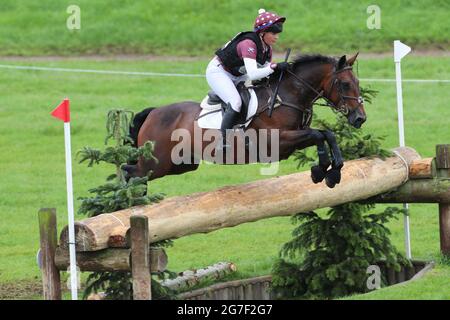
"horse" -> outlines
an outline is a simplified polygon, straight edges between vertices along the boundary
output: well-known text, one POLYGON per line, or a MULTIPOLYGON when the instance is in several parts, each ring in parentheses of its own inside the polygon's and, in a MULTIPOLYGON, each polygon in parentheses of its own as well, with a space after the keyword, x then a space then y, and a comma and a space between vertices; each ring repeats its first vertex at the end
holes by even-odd
MULTIPOLYGON (((349 124, 359 129, 366 120, 363 100, 360 94, 359 81, 353 73, 352 67, 358 56, 358 52, 348 59, 344 55, 338 58, 320 55, 299 55, 291 62, 281 78, 278 72, 271 73, 265 84, 253 87, 259 103, 256 113, 246 130, 253 129, 257 131, 263 129, 278 130, 278 149, 279 160, 287 159, 294 151, 313 146, 317 147, 319 163, 311 168, 311 178, 314 183, 319 183, 325 179, 327 186, 332 188, 340 182, 343 159, 334 134, 328 130, 319 130, 310 127, 313 105, 321 97, 328 106, 345 115, 349 124), (276 107, 270 117, 267 112, 270 108, 270 102, 278 84, 279 90, 276 99, 276 107)), ((136 146, 141 146, 147 141, 154 141, 154 155, 157 159, 146 160, 143 156, 134 164, 123 165, 127 178, 148 176, 151 180, 174 174, 180 174, 198 169, 200 159, 205 159, 203 152, 207 146, 206 140, 202 142, 195 152, 194 141, 190 141, 192 153, 190 161, 176 162, 172 160, 171 153, 177 142, 170 137, 174 131, 181 129, 193 136, 195 131, 203 133, 205 129, 199 128, 197 120, 201 110, 200 103, 187 101, 156 108, 148 108, 137 114, 130 128, 130 135, 136 146)), ((245 163, 254 162, 246 154, 245 163)), ((264 162, 264 159, 257 158, 256 162, 264 162)), ((235 155, 231 164, 236 163, 235 155)), ((270 138, 267 143, 271 143, 270 138)))

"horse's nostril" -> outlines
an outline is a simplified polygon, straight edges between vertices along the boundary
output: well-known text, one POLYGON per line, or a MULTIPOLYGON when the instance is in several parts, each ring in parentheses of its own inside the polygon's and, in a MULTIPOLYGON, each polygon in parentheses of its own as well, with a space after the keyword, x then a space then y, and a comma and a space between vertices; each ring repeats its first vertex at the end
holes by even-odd
POLYGON ((358 118, 357 116, 353 123, 353 126, 357 128, 360 128, 362 125, 366 120, 366 119, 367 118, 363 117, 358 116, 358 118))

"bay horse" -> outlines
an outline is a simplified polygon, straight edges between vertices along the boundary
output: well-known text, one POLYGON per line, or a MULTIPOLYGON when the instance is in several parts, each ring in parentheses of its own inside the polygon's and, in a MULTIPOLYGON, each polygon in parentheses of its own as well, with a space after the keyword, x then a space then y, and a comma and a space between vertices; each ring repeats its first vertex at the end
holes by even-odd
MULTIPOLYGON (((319 159, 318 165, 311 167, 311 176, 314 184, 325 180, 328 187, 333 188, 341 179, 340 171, 343 166, 343 159, 334 135, 331 131, 310 128, 313 104, 320 98, 324 99, 326 105, 344 114, 352 127, 359 128, 367 120, 359 87, 359 82, 352 71, 352 67, 357 57, 357 53, 348 60, 344 54, 340 59, 319 55, 301 55, 295 58, 285 72, 279 85, 276 107, 271 117, 267 113, 272 95, 279 81, 279 73, 275 72, 268 77, 266 85, 261 85, 254 88, 259 103, 257 112, 246 129, 256 129, 279 130, 279 160, 287 159, 294 151, 316 145, 319 159)), ((170 152, 178 142, 171 139, 172 133, 179 128, 193 135, 195 130, 205 130, 198 127, 197 119, 201 111, 200 103, 194 102, 180 102, 157 108, 149 108, 137 114, 130 129, 130 135, 136 146, 141 146, 148 140, 154 141, 154 155, 159 161, 147 160, 142 157, 134 164, 127 164, 121 168, 127 172, 126 178, 148 176, 150 180, 173 174, 180 174, 198 169, 199 162, 189 161, 182 163, 173 163, 170 152)), ((202 158, 204 154, 192 151, 192 160, 202 158)), ((205 140, 201 142, 201 152, 208 146, 205 140)), ((194 141, 191 146, 194 151, 194 141)), ((249 163, 247 156, 245 163, 249 163)), ((257 158, 257 162, 264 162, 257 158)))

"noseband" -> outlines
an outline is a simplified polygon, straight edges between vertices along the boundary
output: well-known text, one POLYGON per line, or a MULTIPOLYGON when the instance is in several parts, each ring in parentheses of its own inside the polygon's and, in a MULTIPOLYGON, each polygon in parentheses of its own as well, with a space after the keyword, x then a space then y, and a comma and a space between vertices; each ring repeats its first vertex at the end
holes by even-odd
POLYGON ((346 103, 346 100, 356 100, 360 107, 364 102, 363 96, 349 96, 344 94, 341 80, 336 76, 340 73, 345 71, 352 70, 352 66, 347 66, 343 68, 332 72, 332 76, 331 85, 329 89, 326 93, 324 90, 318 91, 306 81, 298 76, 288 68, 287 72, 289 73, 296 79, 302 83, 315 93, 316 93, 316 97, 312 101, 313 105, 318 99, 323 98, 326 103, 324 104, 318 104, 316 105, 328 106, 347 116, 350 111, 346 103), (338 105, 337 105, 327 97, 332 93, 333 87, 337 85, 339 96, 339 101, 338 105))
POLYGON ((327 96, 332 93, 332 90, 335 85, 337 85, 339 96, 340 101, 338 105, 339 106, 331 105, 337 110, 345 115, 349 114, 349 109, 346 103, 346 100, 355 100, 357 101, 359 106, 361 106, 364 102, 364 100, 362 96, 357 96, 359 97, 345 95, 344 92, 343 86, 341 80, 337 78, 337 74, 348 70, 352 70, 352 66, 347 66, 339 70, 333 72, 333 79, 331 83, 330 89, 328 91, 327 96))

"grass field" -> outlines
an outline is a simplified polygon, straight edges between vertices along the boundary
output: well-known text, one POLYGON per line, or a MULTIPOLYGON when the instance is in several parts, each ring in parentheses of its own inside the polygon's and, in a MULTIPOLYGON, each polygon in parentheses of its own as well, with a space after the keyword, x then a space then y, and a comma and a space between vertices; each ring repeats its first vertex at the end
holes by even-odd
POLYGON ((1 0, 0 5, 0 55, 56 55, 146 53, 158 54, 208 56, 238 32, 251 29, 259 7, 275 11, 287 17, 284 32, 277 46, 278 51, 290 47, 303 51, 336 52, 347 50, 380 51, 390 50, 393 40, 400 39, 416 48, 448 50, 450 46, 450 26, 447 22, 450 9, 450 2, 446 0, 379 0, 375 2, 367 0, 313 1, 292 1, 200 0, 187 1, 181 0, 125 0, 112 2, 104 0, 91 1, 87 0, 45 0, 37 2, 32 0, 1 0), (65 11, 72 4, 78 5, 81 11, 81 30, 67 30, 66 21, 71 15, 65 11), (373 4, 379 5, 381 21, 380 29, 368 30, 367 21, 373 13, 366 10, 373 4))
MULTIPOLYGON (((0 293, 18 286, 21 296, 34 298, 31 287, 39 287, 40 275, 35 260, 38 243, 37 211, 42 207, 57 207, 59 229, 66 225, 63 126, 48 114, 66 95, 72 100, 72 153, 87 145, 102 148, 105 132, 105 118, 107 111, 113 108, 124 108, 137 111, 149 106, 158 106, 177 101, 189 100, 200 101, 208 89, 204 78, 180 78, 58 73, 39 71, 24 71, 3 69, 0 73, 0 83, 3 93, 0 97, 0 220, 0 293)), ((234 262, 239 270, 238 277, 253 276, 269 273, 281 245, 289 239, 292 226, 288 217, 274 218, 202 235, 195 235, 176 240, 174 247, 169 249, 169 269, 176 271, 201 267, 225 260, 234 262)), ((423 157, 433 157, 436 143, 450 143, 449 117, 449 83, 403 83, 407 145, 415 148, 423 157)), ((210 190, 226 185, 242 183, 264 178, 259 173, 259 165, 221 167, 204 164, 196 172, 156 180, 150 184, 150 191, 163 192, 170 196, 210 190)), ((55 61, 3 61, 0 57, 0 64, 15 64, 72 68, 189 73, 203 73, 208 60, 198 60, 190 62, 157 60, 93 60, 71 59, 55 61)), ((363 129, 368 132, 386 136, 384 147, 389 148, 397 146, 397 129, 395 83, 370 83, 371 88, 379 90, 380 94, 372 105, 367 106, 368 121, 363 129)), ((411 205, 412 254, 414 258, 440 260, 437 205, 411 205)), ((450 266, 439 262, 438 267, 426 278, 406 287, 398 286, 371 293, 367 298, 413 298, 450 299, 450 266)), ((415 57, 413 53, 402 65, 404 78, 450 79, 450 58, 435 58, 415 57)), ((87 190, 102 183, 113 169, 106 166, 89 168, 74 161, 74 183, 75 197, 87 195, 87 190)), ((362 78, 394 78, 392 58, 360 60, 358 75, 362 78)), ((403 252, 403 221, 399 220, 388 224, 392 231, 392 241, 403 252)), ((279 175, 297 171, 295 162, 289 160, 281 163, 279 175)), ((333 112, 319 107, 315 111, 321 117, 333 118, 333 112)))

